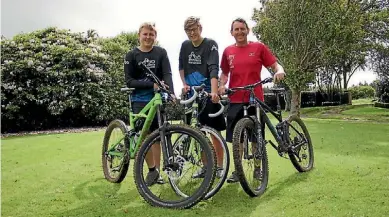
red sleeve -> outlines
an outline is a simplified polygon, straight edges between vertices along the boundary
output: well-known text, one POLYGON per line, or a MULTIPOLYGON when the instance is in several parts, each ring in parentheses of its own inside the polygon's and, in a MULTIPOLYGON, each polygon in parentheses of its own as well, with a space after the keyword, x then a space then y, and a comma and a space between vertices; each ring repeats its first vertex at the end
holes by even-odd
POLYGON ((261 61, 262 59, 263 66, 267 68, 269 67, 277 61, 276 57, 275 57, 267 46, 261 43, 260 42, 259 49, 261 50, 260 55, 261 61))
POLYGON ((221 65, 220 63, 221 67, 222 73, 227 76, 228 76, 229 72, 229 67, 230 69, 226 52, 227 48, 223 51, 223 54, 221 60, 221 65))

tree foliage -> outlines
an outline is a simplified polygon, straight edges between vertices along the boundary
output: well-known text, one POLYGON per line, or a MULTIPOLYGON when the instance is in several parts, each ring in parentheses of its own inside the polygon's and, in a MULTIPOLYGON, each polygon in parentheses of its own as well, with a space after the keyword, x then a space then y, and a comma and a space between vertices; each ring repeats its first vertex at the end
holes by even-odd
POLYGON ((335 0, 330 2, 317 0, 309 1, 299 0, 295 1, 289 0, 261 0, 262 8, 254 10, 253 20, 258 23, 253 30, 256 36, 270 47, 282 62, 287 72, 286 82, 292 90, 292 113, 298 113, 299 107, 299 92, 306 88, 309 83, 316 81, 322 89, 329 91, 338 90, 342 88, 347 88, 349 80, 356 70, 365 68, 368 56, 379 75, 388 71, 386 67, 388 62, 385 56, 389 42, 389 21, 388 10, 389 2, 385 0, 335 0))
POLYGON ((324 65, 322 61, 324 59, 326 50, 334 43, 331 39, 333 37, 334 27, 331 23, 335 22, 336 17, 334 17, 335 10, 333 6, 327 2, 318 0, 306 1, 300 0, 296 1, 292 0, 274 0, 272 1, 263 1, 263 8, 254 10, 253 20, 257 22, 256 26, 253 30, 254 34, 261 40, 269 46, 282 62, 287 72, 286 82, 292 91, 292 104, 291 112, 299 115, 300 101, 300 92, 307 87, 308 84, 313 82, 315 77, 315 71, 324 65))

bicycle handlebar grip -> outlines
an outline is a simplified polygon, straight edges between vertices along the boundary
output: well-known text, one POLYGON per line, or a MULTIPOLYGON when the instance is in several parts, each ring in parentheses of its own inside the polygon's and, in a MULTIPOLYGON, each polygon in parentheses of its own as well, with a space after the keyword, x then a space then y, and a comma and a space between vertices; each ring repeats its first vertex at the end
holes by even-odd
POLYGON ((265 79, 264 80, 263 84, 272 82, 273 80, 273 78, 271 77, 269 77, 265 79))
POLYGON ((121 88, 120 91, 123 92, 130 91, 134 91, 135 89, 136 88, 132 88, 124 87, 126 88, 121 88))
MULTIPOLYGON (((196 98, 198 94, 197 91, 194 90, 194 94, 192 97, 187 100, 180 100, 180 104, 183 104, 184 105, 192 103, 196 98)), ((194 89, 194 87, 192 88, 194 89)))
POLYGON ((218 112, 213 114, 209 114, 208 116, 212 118, 215 117, 216 117, 223 113, 224 109, 224 106, 222 102, 220 100, 219 102, 219 106, 220 104, 221 108, 218 112))
POLYGON ((225 93, 225 94, 229 95, 233 93, 234 93, 234 91, 230 89, 226 88, 225 93))

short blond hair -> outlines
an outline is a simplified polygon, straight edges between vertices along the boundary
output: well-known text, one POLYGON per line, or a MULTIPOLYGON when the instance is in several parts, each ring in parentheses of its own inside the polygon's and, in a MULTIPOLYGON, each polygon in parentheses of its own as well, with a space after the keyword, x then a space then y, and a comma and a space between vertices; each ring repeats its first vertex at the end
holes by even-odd
POLYGON ((145 22, 141 24, 138 31, 138 33, 139 35, 143 28, 145 28, 151 30, 155 32, 156 35, 157 33, 157 29, 156 31, 155 23, 153 22, 145 22))
POLYGON ((184 28, 185 30, 190 27, 197 24, 199 26, 201 26, 200 19, 199 17, 191 16, 187 18, 184 23, 184 28))

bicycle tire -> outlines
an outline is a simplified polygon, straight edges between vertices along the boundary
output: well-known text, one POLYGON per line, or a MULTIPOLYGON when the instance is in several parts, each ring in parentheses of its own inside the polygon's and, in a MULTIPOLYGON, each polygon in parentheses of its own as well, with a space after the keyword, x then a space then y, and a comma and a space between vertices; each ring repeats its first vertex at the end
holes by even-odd
MULTIPOLYGON (((219 132, 213 128, 206 126, 201 126, 200 131, 214 135, 219 141, 222 146, 223 149, 225 154, 224 157, 225 165, 223 165, 223 175, 219 180, 219 182, 216 182, 216 178, 215 177, 215 181, 206 195, 205 194, 204 200, 207 200, 215 195, 221 188, 225 182, 227 178, 230 164, 230 159, 229 150, 227 144, 225 140, 219 132)), ((182 196, 184 196, 177 188, 174 184, 174 183, 170 182, 174 191, 178 194, 182 196)), ((183 137, 181 137, 185 135, 181 135, 176 141, 180 141, 183 137)), ((175 149, 176 142, 173 146, 173 149, 175 149)))
POLYGON ((262 157, 261 161, 262 171, 262 179, 259 188, 255 188, 251 187, 247 180, 242 163, 242 159, 240 155, 239 145, 241 141, 242 131, 247 128, 254 130, 254 121, 250 118, 241 118, 237 123, 234 128, 232 141, 233 145, 233 155, 235 167, 235 171, 239 179, 239 181, 242 187, 247 194, 252 197, 257 197, 263 194, 267 187, 269 174, 268 157, 266 147, 263 142, 262 149, 262 157))
MULTIPOLYGON (((288 133, 290 133, 289 127, 291 126, 291 123, 295 121, 301 128, 305 137, 307 141, 307 146, 309 154, 309 162, 307 166, 305 167, 300 164, 299 161, 293 151, 289 150, 288 152, 289 158, 294 166, 298 172, 305 172, 309 171, 313 168, 314 162, 314 155, 312 141, 310 135, 306 126, 302 120, 297 116, 295 115, 291 115, 293 116, 288 117, 287 121, 288 125, 288 133)), ((290 137, 289 138, 289 142, 291 142, 290 137)))
POLYGON ((106 130, 104 136, 102 148, 102 165, 105 179, 113 183, 119 183, 123 181, 126 176, 129 166, 130 160, 128 154, 129 144, 127 136, 128 129, 124 122, 120 120, 114 120, 112 121, 111 121, 106 130), (110 137, 111 137, 112 132, 115 128, 119 128, 121 131, 124 137, 125 137, 123 141, 124 143, 124 155, 123 164, 119 173, 117 177, 112 177, 109 172, 107 155, 105 154, 108 149, 110 137))
POLYGON ((151 192, 145 182, 143 178, 143 163, 146 154, 153 144, 153 143, 160 135, 158 130, 156 130, 147 136, 139 150, 136 155, 135 160, 133 172, 135 183, 138 191, 142 198, 148 203, 153 206, 166 208, 179 209, 186 209, 192 207, 202 200, 212 185, 215 177, 216 163, 216 154, 210 141, 199 130, 194 128, 187 125, 177 124, 172 125, 168 125, 165 130, 167 134, 170 132, 179 132, 186 133, 194 138, 201 143, 208 163, 207 166, 207 170, 205 174, 204 180, 201 185, 194 194, 181 200, 177 201, 163 201, 151 192))
POLYGON ((224 160, 226 164, 225 167, 223 165, 224 172, 223 176, 220 179, 215 185, 215 181, 214 184, 215 186, 214 187, 212 186, 208 193, 205 195, 204 200, 206 200, 214 196, 221 188, 225 182, 227 178, 230 164, 230 160, 229 151, 226 140, 225 140, 219 132, 213 128, 208 127, 206 126, 202 126, 204 127, 200 128, 201 131, 208 132, 216 137, 219 141, 223 148, 225 160, 224 160))

